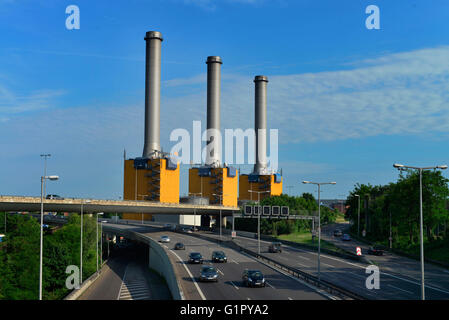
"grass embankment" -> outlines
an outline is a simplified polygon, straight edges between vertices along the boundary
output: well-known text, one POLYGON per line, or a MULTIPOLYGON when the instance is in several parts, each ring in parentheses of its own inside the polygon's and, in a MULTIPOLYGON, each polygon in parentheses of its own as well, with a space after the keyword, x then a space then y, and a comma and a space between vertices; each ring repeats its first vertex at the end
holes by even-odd
MULTIPOLYGON (((278 239, 294 242, 304 244, 311 246, 318 247, 318 239, 316 236, 314 241, 312 241, 312 235, 310 232, 306 231, 301 231, 303 232, 298 232, 287 234, 283 234, 275 237, 278 239)), ((342 253, 347 253, 346 251, 337 247, 333 244, 322 239, 321 240, 321 248, 323 248, 337 252, 342 253)))

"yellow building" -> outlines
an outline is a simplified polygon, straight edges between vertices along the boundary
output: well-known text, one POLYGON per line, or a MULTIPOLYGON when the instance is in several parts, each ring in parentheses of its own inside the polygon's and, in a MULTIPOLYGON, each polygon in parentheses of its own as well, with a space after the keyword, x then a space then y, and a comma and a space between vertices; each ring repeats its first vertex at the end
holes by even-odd
POLYGON ((268 197, 282 194, 283 180, 280 174, 265 175, 251 174, 244 174, 239 176, 239 200, 247 200, 258 201, 260 196, 260 201, 266 197, 268 197), (259 196, 256 192, 249 192, 249 190, 260 192, 261 191, 269 191, 260 194, 259 196))
POLYGON ((209 198, 210 204, 212 204, 237 207, 238 185, 238 170, 230 167, 221 168, 201 167, 199 168, 193 168, 189 169, 189 194, 201 195, 205 197, 209 198))
MULTIPOLYGON (((124 189, 123 200, 143 200, 154 201, 164 203, 179 203, 179 192, 180 170, 179 163, 174 163, 168 158, 149 159, 141 158, 125 160, 124 175, 124 189)), ((123 219, 142 220, 142 215, 138 213, 123 213, 123 219)), ((152 215, 144 214, 144 220, 151 220, 152 215)))

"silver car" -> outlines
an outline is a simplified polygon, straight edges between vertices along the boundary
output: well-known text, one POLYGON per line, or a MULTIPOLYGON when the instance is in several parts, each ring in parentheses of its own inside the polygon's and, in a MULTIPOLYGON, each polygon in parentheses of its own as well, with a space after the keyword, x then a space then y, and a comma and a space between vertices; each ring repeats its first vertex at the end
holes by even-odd
POLYGON ((159 241, 163 243, 168 243, 170 242, 170 238, 167 236, 161 236, 159 241))

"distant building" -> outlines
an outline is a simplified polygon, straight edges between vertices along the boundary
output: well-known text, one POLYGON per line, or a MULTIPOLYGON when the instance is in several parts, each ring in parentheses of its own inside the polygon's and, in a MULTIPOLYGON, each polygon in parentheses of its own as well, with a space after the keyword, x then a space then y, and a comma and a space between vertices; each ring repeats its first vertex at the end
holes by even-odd
POLYGON ((349 205, 346 205, 346 199, 322 199, 320 204, 328 207, 332 209, 336 209, 341 212, 345 214, 347 210, 349 207, 349 205))

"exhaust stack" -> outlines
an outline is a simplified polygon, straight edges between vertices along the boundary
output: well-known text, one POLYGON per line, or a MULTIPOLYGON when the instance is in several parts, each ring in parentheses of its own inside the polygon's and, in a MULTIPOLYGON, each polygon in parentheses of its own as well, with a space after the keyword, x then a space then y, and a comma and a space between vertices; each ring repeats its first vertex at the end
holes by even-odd
POLYGON ((254 81, 255 85, 255 124, 256 146, 256 163, 253 172, 260 175, 264 175, 268 174, 266 154, 266 148, 267 120, 267 89, 268 77, 260 75, 255 77, 254 81))
POLYGON ((220 154, 221 150, 219 149, 221 146, 219 134, 220 128, 220 93, 221 69, 222 59, 218 56, 209 56, 206 61, 207 67, 207 141, 207 146, 206 165, 217 168, 220 167, 220 154))
POLYGON ((163 40, 161 33, 156 31, 148 31, 145 36, 146 46, 146 59, 145 82, 145 132, 144 141, 143 158, 158 158, 161 152, 160 143, 160 90, 161 68, 161 44, 163 40))

